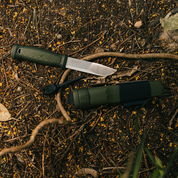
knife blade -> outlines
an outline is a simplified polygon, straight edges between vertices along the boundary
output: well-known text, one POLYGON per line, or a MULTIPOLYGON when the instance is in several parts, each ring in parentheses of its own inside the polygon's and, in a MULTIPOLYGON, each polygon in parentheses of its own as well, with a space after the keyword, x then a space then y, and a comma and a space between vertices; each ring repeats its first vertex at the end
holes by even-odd
POLYGON ((36 63, 44 65, 54 66, 55 67, 59 67, 63 69, 68 68, 79 71, 96 75, 101 76, 106 76, 111 75, 116 72, 116 69, 111 68, 97 63, 81 60, 70 57, 66 56, 68 55, 63 55, 52 52, 47 50, 32 46, 25 46, 16 44, 14 45, 13 46, 11 52, 11 57, 14 59, 26 60, 27 61, 36 63))

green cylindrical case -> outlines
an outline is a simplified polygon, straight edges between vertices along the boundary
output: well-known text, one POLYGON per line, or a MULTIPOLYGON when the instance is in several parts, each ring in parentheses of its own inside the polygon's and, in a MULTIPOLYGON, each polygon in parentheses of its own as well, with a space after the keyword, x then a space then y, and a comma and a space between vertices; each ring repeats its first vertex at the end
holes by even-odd
POLYGON ((55 67, 59 67, 63 69, 65 68, 67 60, 67 56, 65 55, 56 54, 56 53, 43 49, 37 47, 31 46, 25 46, 14 44, 11 51, 11 57, 14 59, 26 60, 27 61, 44 65, 54 66, 55 67))
POLYGON ((140 101, 147 99, 151 97, 158 96, 162 94, 164 89, 163 85, 161 82, 157 81, 147 82, 149 81, 138 81, 134 82, 129 82, 121 83, 117 85, 98 87, 92 88, 88 88, 74 89, 73 92, 73 99, 75 108, 79 108, 83 109, 90 108, 94 106, 102 105, 107 104, 119 102, 123 102, 123 103, 127 102, 140 101))

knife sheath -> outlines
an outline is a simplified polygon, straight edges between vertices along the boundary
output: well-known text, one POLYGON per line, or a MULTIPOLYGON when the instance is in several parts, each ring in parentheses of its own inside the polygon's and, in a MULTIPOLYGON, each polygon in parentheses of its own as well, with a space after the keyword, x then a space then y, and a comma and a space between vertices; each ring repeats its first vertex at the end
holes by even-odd
POLYGON ((83 109, 90 108, 94 106, 102 105, 107 104, 119 102, 127 103, 129 102, 137 104, 143 103, 139 101, 144 101, 151 97, 160 96, 163 92, 164 87, 162 83, 158 81, 155 81, 149 82, 146 80, 142 80, 144 81, 137 81, 121 83, 116 85, 109 86, 105 86, 92 88, 88 88, 74 89, 72 94, 69 95, 69 102, 70 104, 74 104, 75 108, 79 108, 83 109))

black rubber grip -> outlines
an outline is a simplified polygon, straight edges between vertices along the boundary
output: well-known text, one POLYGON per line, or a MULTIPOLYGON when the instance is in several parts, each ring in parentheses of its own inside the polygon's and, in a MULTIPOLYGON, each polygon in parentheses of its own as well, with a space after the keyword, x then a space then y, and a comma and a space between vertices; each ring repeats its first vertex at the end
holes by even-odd
POLYGON ((120 96, 121 102, 133 101, 145 99, 143 98, 150 98, 151 96, 151 90, 150 83, 147 81, 137 81, 135 82, 128 82, 119 84, 120 88, 120 96))

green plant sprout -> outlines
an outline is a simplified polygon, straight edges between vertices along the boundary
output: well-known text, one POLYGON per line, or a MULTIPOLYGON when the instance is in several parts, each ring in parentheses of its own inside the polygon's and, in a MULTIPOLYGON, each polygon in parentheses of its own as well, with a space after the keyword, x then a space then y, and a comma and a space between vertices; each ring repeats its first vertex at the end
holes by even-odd
MULTIPOLYGON (((144 146, 144 144, 146 136, 146 129, 144 129, 142 137, 140 135, 139 130, 139 120, 138 122, 140 112, 143 107, 150 99, 148 99, 141 107, 138 112, 135 124, 137 132, 139 136, 140 137, 141 137, 141 141, 136 155, 135 161, 133 164, 133 159, 131 157, 131 159, 127 164, 126 170, 123 175, 119 172, 121 178, 129 178, 127 177, 137 178, 138 176, 139 171, 141 163, 143 151, 145 150, 147 153, 147 154, 153 163, 156 167, 153 171, 151 175, 151 178, 165 178, 165 177, 169 170, 174 159, 175 158, 178 151, 178 145, 176 148, 173 155, 172 156, 167 165, 164 169, 164 167, 161 161, 158 157, 153 157, 153 156, 146 146, 144 146), (133 171, 131 168, 134 163, 133 169, 133 171)), ((133 158, 133 153, 132 156, 133 158)))

